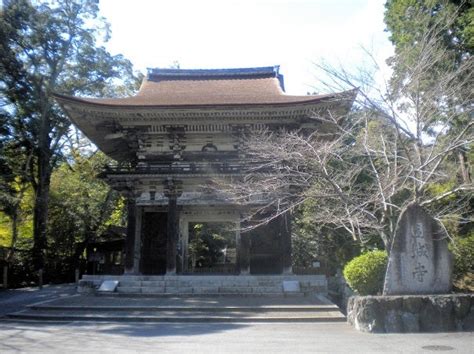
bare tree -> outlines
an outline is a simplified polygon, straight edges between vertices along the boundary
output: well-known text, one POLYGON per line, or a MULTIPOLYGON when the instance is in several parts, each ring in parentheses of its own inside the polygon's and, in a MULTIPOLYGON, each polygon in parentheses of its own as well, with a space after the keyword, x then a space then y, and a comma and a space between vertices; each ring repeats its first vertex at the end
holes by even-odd
POLYGON ((354 73, 322 64, 318 66, 328 79, 322 83, 332 91, 359 89, 353 112, 344 118, 331 111, 315 113, 312 118, 322 122, 332 134, 320 134, 319 132, 272 130, 254 132, 247 137, 247 151, 248 167, 240 180, 219 184, 234 201, 255 206, 248 215, 249 220, 261 214, 267 217, 258 219, 260 223, 293 209, 308 200, 315 200, 317 205, 313 222, 344 229, 356 239, 364 242, 367 235, 375 233, 379 235, 388 249, 391 243, 399 213, 404 206, 414 201, 429 209, 435 217, 440 219, 462 215, 463 201, 472 198, 473 187, 469 177, 469 170, 461 171, 462 178, 456 178, 453 167, 457 151, 473 148, 474 136, 473 105, 474 99, 473 83, 474 61, 468 56, 460 63, 441 45, 447 21, 455 20, 443 18, 425 29, 418 42, 396 55, 398 71, 393 73, 390 80, 381 85, 375 80, 375 72, 380 68, 372 55, 367 54, 373 66, 354 73), (445 185, 442 193, 433 193, 433 185, 445 185))

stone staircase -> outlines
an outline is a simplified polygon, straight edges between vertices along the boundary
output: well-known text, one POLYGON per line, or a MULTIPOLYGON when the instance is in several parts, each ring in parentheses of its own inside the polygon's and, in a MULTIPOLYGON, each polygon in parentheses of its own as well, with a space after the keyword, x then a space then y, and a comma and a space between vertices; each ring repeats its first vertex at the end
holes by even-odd
POLYGON ((112 322, 195 322, 199 323, 208 322, 311 322, 346 322, 345 318, 338 308, 321 295, 305 297, 286 297, 280 296, 254 297, 228 296, 211 297, 205 296, 183 297, 131 297, 75 295, 29 306, 26 310, 7 315, 10 320, 67 322, 74 321, 112 322))
POLYGON ((289 275, 203 276, 199 275, 187 276, 89 276, 85 275, 78 285, 78 294, 33 305, 22 311, 7 315, 12 320, 58 321, 127 322, 339 322, 347 320, 339 309, 324 296, 327 292, 326 277, 318 275, 289 275), (118 281, 118 285, 114 292, 99 292, 98 288, 106 280, 118 281))
POLYGON ((118 280, 119 283, 115 293, 107 293, 107 296, 113 295, 118 296, 199 296, 203 295, 214 296, 290 296, 305 296, 317 294, 327 294, 327 284, 326 277, 321 275, 265 275, 211 276, 190 275, 166 276, 134 276, 128 275, 118 276, 102 275, 98 276, 84 275, 79 284, 78 293, 95 293, 104 280, 118 280))

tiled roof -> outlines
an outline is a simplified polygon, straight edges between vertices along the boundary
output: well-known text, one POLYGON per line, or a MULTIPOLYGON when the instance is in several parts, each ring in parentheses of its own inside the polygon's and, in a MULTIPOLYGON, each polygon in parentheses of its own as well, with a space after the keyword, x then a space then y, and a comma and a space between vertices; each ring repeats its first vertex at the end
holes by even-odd
POLYGON ((148 68, 148 77, 153 79, 169 77, 191 78, 214 77, 228 77, 243 78, 251 76, 254 77, 258 76, 273 77, 281 76, 279 73, 279 66, 271 66, 267 67, 242 68, 222 69, 180 69, 158 68, 148 68))
POLYGON ((148 76, 143 82, 139 91, 135 96, 124 98, 86 98, 70 97, 70 99, 81 102, 109 106, 144 106, 175 107, 198 106, 283 104, 302 103, 309 103, 333 96, 334 95, 317 95, 297 96, 287 95, 283 90, 283 77, 279 74, 278 67, 269 67, 242 69, 183 70, 179 69, 149 69, 148 76))

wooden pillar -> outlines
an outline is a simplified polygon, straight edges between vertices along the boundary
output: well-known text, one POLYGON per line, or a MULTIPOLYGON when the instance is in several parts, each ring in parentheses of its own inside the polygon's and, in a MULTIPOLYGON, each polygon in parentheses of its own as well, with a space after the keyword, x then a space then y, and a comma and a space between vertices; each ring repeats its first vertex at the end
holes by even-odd
POLYGON ((189 224, 187 219, 181 218, 180 219, 180 232, 182 239, 181 259, 182 265, 181 264, 182 273, 184 273, 188 272, 189 268, 188 261, 189 255, 188 251, 189 233, 189 224))
POLYGON ((77 268, 75 270, 75 284, 79 284, 80 276, 80 270, 81 269, 77 268))
POLYGON ((237 256, 238 268, 240 275, 246 275, 250 274, 250 233, 246 233, 240 233, 238 239, 238 243, 237 248, 238 252, 237 256))
POLYGON ((168 207, 167 230, 167 258, 166 275, 172 275, 176 274, 177 267, 176 263, 177 253, 177 244, 179 236, 179 213, 177 203, 177 199, 181 194, 181 182, 170 179, 164 182, 164 189, 165 195, 168 199, 168 207))
POLYGON ((178 221, 177 200, 177 196, 169 196, 168 199, 168 209, 167 232, 168 232, 167 239, 167 265, 166 274, 176 274, 176 265, 178 229, 178 221))
POLYGON ((292 274, 292 255, 291 257, 292 252, 291 231, 291 217, 290 213, 286 213, 280 217, 281 252, 282 268, 283 274, 292 274))
POLYGON ((134 236, 133 269, 133 274, 141 274, 140 268, 141 258, 141 251, 142 242, 141 237, 142 227, 143 207, 136 207, 135 216, 135 225, 134 236))
POLYGON ((127 212, 128 216, 127 225, 127 233, 125 243, 125 251, 124 270, 124 274, 134 274, 134 256, 135 236, 136 214, 136 202, 134 196, 128 196, 127 201, 127 212))

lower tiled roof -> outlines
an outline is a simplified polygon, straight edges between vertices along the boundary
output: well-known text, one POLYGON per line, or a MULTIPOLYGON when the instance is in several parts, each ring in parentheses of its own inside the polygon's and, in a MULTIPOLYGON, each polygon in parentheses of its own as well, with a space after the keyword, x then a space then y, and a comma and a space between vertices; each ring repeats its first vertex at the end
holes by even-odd
POLYGON ((137 95, 125 98, 87 98, 69 97, 74 100, 100 105, 115 106, 200 106, 223 105, 250 105, 271 104, 306 103, 333 96, 334 95, 317 95, 295 96, 285 94, 281 88, 279 80, 276 76, 272 78, 256 78, 194 79, 184 79, 174 80, 164 79, 157 81, 145 79, 137 95))

